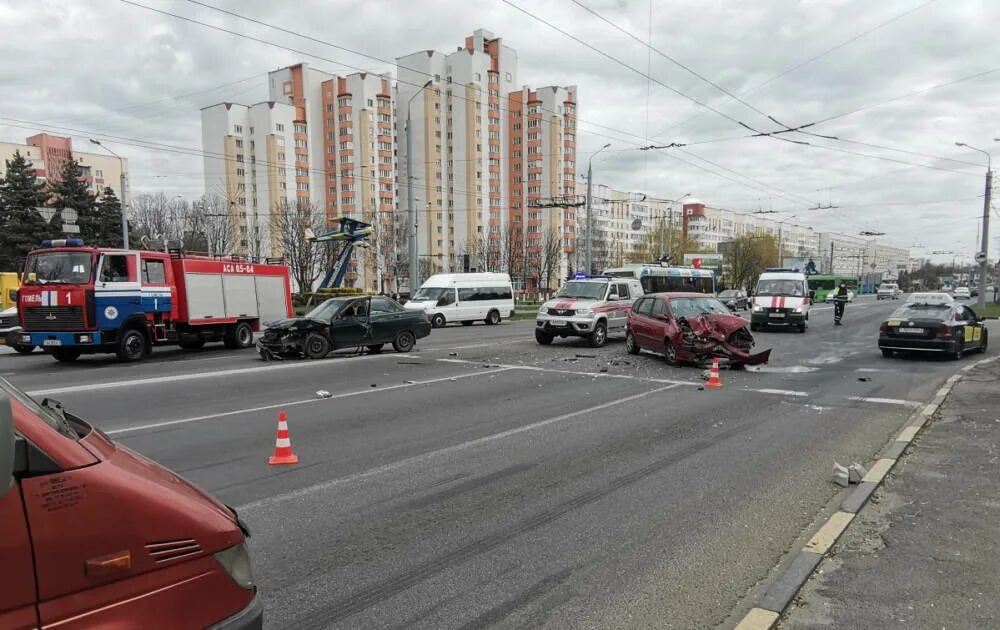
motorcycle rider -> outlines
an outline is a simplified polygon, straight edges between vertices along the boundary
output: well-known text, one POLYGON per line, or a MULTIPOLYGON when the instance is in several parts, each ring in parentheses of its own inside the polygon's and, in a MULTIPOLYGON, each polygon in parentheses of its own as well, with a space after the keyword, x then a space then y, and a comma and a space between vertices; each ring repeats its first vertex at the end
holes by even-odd
POLYGON ((848 298, 848 290, 845 282, 842 282, 834 295, 834 321, 835 325, 842 325, 841 321, 843 316, 848 298))

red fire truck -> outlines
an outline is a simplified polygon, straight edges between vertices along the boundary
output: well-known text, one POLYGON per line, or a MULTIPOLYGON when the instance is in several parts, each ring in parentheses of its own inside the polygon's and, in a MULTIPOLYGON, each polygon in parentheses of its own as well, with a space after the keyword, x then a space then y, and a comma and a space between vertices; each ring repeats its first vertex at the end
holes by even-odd
POLYGON ((40 346, 59 361, 74 361, 82 354, 115 353, 121 361, 137 361, 150 354, 153 345, 177 344, 186 349, 200 348, 205 342, 221 340, 228 348, 248 348, 261 323, 292 316, 289 271, 283 264, 250 262, 237 257, 210 257, 174 252, 134 251, 87 247, 78 239, 43 242, 42 247, 28 254, 18 298, 19 313, 23 330, 20 342, 40 346))

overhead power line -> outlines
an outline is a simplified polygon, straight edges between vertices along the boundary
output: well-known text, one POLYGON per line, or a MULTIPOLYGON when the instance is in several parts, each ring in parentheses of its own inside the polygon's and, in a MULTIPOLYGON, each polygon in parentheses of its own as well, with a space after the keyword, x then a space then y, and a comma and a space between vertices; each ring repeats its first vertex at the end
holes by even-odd
MULTIPOLYGON (((644 41, 627 30, 589 7, 579 0, 570 0, 575 4, 625 35, 646 47, 649 51, 657 54, 702 81, 710 85, 732 99, 742 104, 762 116, 783 127, 788 127, 770 115, 755 106, 694 70, 661 50, 644 41)), ((652 19, 648 27, 652 28, 652 19)))
MULTIPOLYGON (((915 7, 865 30, 815 55, 786 69, 771 77, 740 92, 739 96, 745 95, 773 82, 846 46, 933 3, 938 0, 926 0, 925 2, 915 7)), ((698 113, 652 136, 659 137, 702 116, 704 112, 698 113)))
POLYGON ((596 47, 582 39, 562 29, 541 17, 530 12, 509 0, 501 0, 506 4, 526 15, 606 58, 642 77, 657 84, 671 92, 688 100, 740 126, 756 133, 764 133, 741 121, 683 92, 654 78, 648 74, 596 47))
MULTIPOLYGON (((242 14, 196 0, 186 0, 191 3, 235 18, 349 53, 375 61, 404 69, 434 79, 434 74, 415 68, 404 66, 393 60, 380 57, 312 36, 242 14)), ((356 70, 376 74, 369 69, 356 66, 295 49, 286 46, 220 27, 167 11, 157 9, 128 0, 119 0, 128 4, 202 26, 290 51, 299 54, 308 56, 356 70)), ((623 130, 577 118, 577 124, 585 124, 612 132, 641 139, 642 136, 623 130)), ((628 141, 592 132, 586 132, 592 135, 634 144, 634 141, 628 141)), ((422 88, 423 84, 409 82, 398 78, 396 82, 422 88)), ((469 101, 474 100, 454 93, 453 98, 469 101)), ((546 112, 558 115, 558 112, 543 107, 546 112)), ((509 108, 501 106, 500 111, 509 111, 509 108)))

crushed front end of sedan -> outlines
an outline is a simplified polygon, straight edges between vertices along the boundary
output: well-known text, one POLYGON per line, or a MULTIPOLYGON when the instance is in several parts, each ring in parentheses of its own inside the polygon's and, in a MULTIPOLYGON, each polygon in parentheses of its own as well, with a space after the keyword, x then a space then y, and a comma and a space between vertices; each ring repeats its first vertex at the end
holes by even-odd
POLYGON ((748 321, 738 316, 712 314, 678 317, 678 346, 693 362, 701 364, 710 364, 715 357, 733 367, 764 364, 769 361, 771 349, 751 354, 755 341, 748 328, 748 321))
POLYGON ((305 317, 279 320, 265 323, 266 328, 257 343, 258 352, 263 360, 279 360, 287 358, 298 358, 306 355, 306 344, 311 334, 326 337, 327 323, 321 320, 305 317))

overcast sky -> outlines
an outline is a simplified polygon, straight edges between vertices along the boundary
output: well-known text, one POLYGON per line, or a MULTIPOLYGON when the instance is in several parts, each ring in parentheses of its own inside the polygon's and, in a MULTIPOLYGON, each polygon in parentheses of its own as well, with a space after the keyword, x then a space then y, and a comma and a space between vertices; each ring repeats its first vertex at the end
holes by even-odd
MULTIPOLYGON (((490 30, 519 52, 519 80, 533 87, 554 84, 579 86, 578 168, 583 173, 589 154, 608 142, 613 146, 594 160, 595 183, 669 199, 688 193, 708 205, 744 211, 771 210, 793 222, 848 233, 881 231, 889 243, 914 247, 914 256, 945 249, 970 259, 976 250, 986 156, 954 145, 956 139, 992 151, 1000 131, 996 114, 1000 85, 1000 3, 995 0, 653 0, 590 0, 336 1, 203 0, 209 4, 385 60, 423 49, 454 50, 476 27, 490 30), (762 133, 783 129, 765 116, 794 127, 869 106, 875 106, 807 129, 839 141, 786 132, 778 137, 813 143, 809 146, 752 135, 740 122, 762 133), (887 100, 996 69, 992 73, 883 104, 887 100), (607 23, 620 27, 691 70, 684 69, 607 23), (637 148, 673 142, 692 146, 646 151, 637 148), (553 26, 616 59, 612 60, 557 30, 553 26), (911 153, 849 143, 843 139, 903 150, 911 153), (691 72, 740 97, 740 102, 691 72), (837 208, 811 211, 810 206, 833 204, 837 208)), ((185 0, 135 0, 140 3, 302 51, 295 53, 112 0, 0 0, 0 37, 7 55, 0 67, 0 140, 19 141, 40 130, 74 136, 74 146, 86 151, 86 137, 97 135, 130 160, 133 193, 161 191, 192 198, 203 192, 200 156, 134 146, 154 142, 197 152, 200 148, 200 108, 222 101, 255 102, 266 98, 266 71, 302 61, 331 72, 390 71, 393 66, 231 17, 185 0), (13 127, 10 118, 30 122, 13 127)), ((992 240, 991 258, 1000 250, 1000 239, 992 240)), ((1000 235, 1000 219, 995 212, 993 233, 1000 235)))

